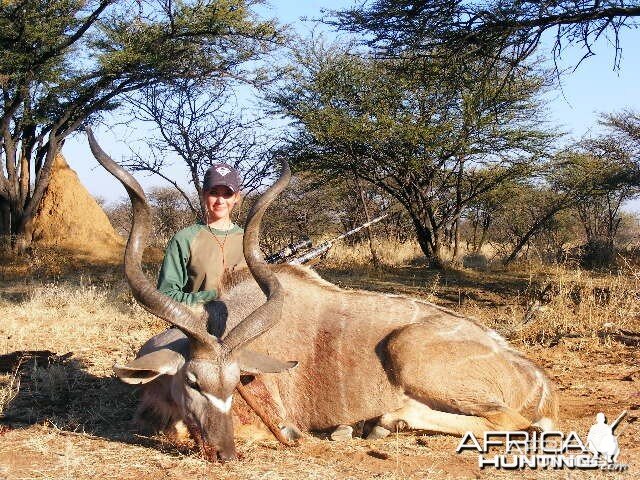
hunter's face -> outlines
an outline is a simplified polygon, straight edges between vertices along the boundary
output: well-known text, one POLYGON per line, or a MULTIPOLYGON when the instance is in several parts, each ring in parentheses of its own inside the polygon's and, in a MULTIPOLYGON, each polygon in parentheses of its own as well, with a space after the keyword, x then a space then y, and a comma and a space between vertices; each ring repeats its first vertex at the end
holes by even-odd
POLYGON ((208 219, 209 223, 225 219, 230 219, 231 211, 237 202, 239 197, 239 193, 234 193, 229 187, 223 186, 215 186, 206 192, 205 202, 208 214, 208 219))

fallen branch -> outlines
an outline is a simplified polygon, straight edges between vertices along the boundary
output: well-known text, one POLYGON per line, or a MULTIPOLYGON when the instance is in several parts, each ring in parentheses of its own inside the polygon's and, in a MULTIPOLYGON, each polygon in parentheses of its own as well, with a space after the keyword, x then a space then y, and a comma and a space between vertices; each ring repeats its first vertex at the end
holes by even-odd
POLYGON ((623 330, 619 330, 616 332, 609 332, 603 331, 598 333, 601 338, 611 338, 616 341, 625 345, 635 347, 640 346, 640 333, 623 330))

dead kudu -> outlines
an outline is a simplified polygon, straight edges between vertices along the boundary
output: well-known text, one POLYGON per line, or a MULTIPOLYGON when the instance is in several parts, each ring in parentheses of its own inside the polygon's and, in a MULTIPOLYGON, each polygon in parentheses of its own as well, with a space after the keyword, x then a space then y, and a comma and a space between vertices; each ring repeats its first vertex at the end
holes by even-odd
POLYGON ((554 387, 544 373, 506 343, 498 334, 470 319, 430 303, 406 297, 342 289, 321 279, 314 271, 298 265, 267 266, 258 248, 259 228, 264 211, 286 185, 289 173, 285 163, 280 179, 263 194, 250 213, 245 228, 244 252, 250 271, 235 272, 228 280, 228 288, 220 299, 205 306, 202 316, 160 294, 142 273, 141 262, 149 221, 149 210, 143 192, 134 178, 105 156, 88 131, 92 151, 101 164, 123 183, 132 200, 134 220, 125 255, 125 272, 135 297, 146 309, 177 327, 151 338, 129 365, 113 367, 124 382, 146 384, 139 412, 151 409, 164 418, 166 427, 183 420, 205 453, 216 451, 220 460, 236 457, 232 426, 232 394, 242 371, 260 375, 262 387, 268 392, 268 409, 287 426, 286 432, 324 430, 373 419, 375 425, 368 437, 377 439, 400 427, 460 435, 467 431, 540 429, 552 429, 557 417, 557 399, 554 387), (292 358, 299 362, 284 362, 276 359, 292 358))

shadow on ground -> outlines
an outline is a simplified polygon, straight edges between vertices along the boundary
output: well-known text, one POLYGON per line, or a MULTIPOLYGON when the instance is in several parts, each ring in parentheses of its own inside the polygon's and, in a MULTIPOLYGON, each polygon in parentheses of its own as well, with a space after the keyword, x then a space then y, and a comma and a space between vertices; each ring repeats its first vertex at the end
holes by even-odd
POLYGON ((98 377, 87 372, 82 361, 74 359, 71 352, 60 355, 47 350, 33 351, 16 351, 0 356, 0 392, 13 392, 13 396, 0 414, 0 430, 26 429, 36 424, 53 427, 63 434, 77 434, 157 449, 170 454, 183 455, 187 450, 185 446, 175 445, 159 438, 140 436, 130 423, 138 401, 138 391, 112 377, 98 377))

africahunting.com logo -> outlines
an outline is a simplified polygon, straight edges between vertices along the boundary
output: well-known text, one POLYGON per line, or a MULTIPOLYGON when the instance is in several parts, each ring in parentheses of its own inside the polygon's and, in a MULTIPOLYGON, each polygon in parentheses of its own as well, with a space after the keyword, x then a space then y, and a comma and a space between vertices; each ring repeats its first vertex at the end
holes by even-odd
POLYGON ((627 471, 628 465, 617 462, 620 451, 615 430, 627 413, 623 411, 613 423, 607 425, 604 413, 597 413, 596 422, 590 429, 585 441, 574 431, 566 433, 558 431, 537 432, 511 431, 488 431, 479 439, 471 432, 465 433, 455 452, 478 451, 478 464, 480 468, 492 468, 509 470, 524 469, 581 469, 590 470, 597 469, 611 471, 627 471))

